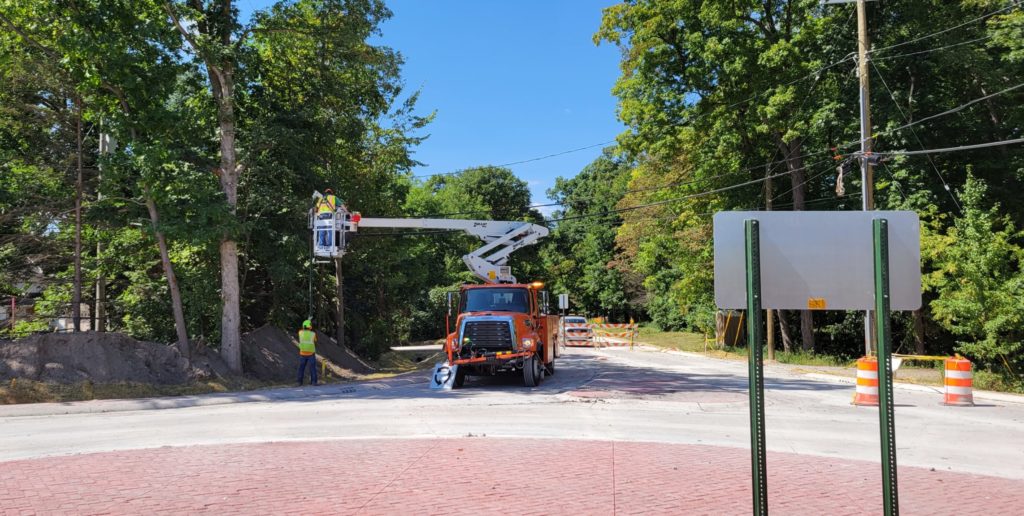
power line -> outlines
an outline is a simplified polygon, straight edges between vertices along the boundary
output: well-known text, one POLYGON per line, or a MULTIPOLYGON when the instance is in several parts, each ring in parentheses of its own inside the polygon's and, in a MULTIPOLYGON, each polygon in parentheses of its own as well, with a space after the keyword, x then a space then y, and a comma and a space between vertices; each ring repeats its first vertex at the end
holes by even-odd
MULTIPOLYGON (((876 134, 872 137, 876 137, 888 134, 912 127, 930 120, 958 112, 974 104, 1019 88, 1024 87, 1024 83, 993 94, 974 100, 950 110, 927 117, 884 132, 876 134)), ((679 186, 700 181, 715 179, 753 170, 762 166, 769 167, 769 175, 775 164, 784 163, 789 160, 780 160, 771 162, 756 166, 750 167, 736 171, 706 178, 695 179, 690 181, 669 183, 658 187, 648 187, 625 192, 626 194, 641 191, 657 190, 674 186, 679 186)), ((891 59, 924 53, 938 51, 991 38, 988 36, 986 37, 959 43, 912 53, 895 56, 891 56, 877 59, 891 59)), ((813 73, 809 75, 782 85, 781 86, 790 85, 813 76, 816 77, 815 84, 817 84, 819 73, 837 65, 852 59, 853 55, 852 53, 846 57, 829 65, 824 66, 813 73)), ((764 91, 744 100, 725 107, 727 109, 748 102, 764 94, 764 91)), ((836 146, 838 147, 848 147, 860 143, 860 139, 836 146)), ((799 157, 802 158, 822 154, 828 151, 806 154, 799 157)), ((946 32, 967 24, 968 22, 959 26, 935 33, 935 35, 946 32)), ((690 123, 708 114, 703 114, 683 123, 690 123)), ((894 45, 892 46, 874 50, 879 51, 896 47, 901 45, 894 45)), ((995 15, 1005 10, 1005 9, 988 14, 987 16, 995 15)), ((892 97, 892 93, 883 79, 883 83, 892 97)), ((949 189, 944 179, 940 177, 947 190, 949 189)), ((923 37, 914 41, 928 38, 923 37)), ((794 190, 790 188, 789 192, 794 190)), ((804 98, 806 103, 807 97, 804 98)), ((1024 2, 1016 2, 1019 4, 1024 2)), ((954 203, 957 204, 954 198, 954 203)))
POLYGON ((955 26, 951 27, 906 41, 884 47, 874 49, 869 51, 872 54, 889 50, 907 45, 943 34, 1001 13, 1007 11, 1024 3, 1024 1, 1017 1, 1003 8, 983 15, 955 26))
MULTIPOLYGON (((807 205, 816 204, 829 201, 841 203, 850 200, 858 198, 861 194, 859 192, 843 197, 828 197, 809 200, 804 203, 807 205)), ((701 216, 713 215, 720 212, 727 211, 762 211, 766 208, 762 205, 751 207, 745 207, 735 208, 728 210, 715 210, 698 213, 692 213, 692 215, 701 216)), ((630 218, 629 222, 652 220, 665 220, 678 218, 681 214, 673 213, 660 215, 652 215, 630 218)), ((784 208, 793 206, 795 203, 789 202, 790 203, 773 204, 773 208, 784 208)), ((597 216, 606 216, 617 215, 617 213, 604 213, 597 216)))
MULTIPOLYGON (((927 121, 956 113, 970 106, 983 101, 1024 87, 1024 83, 1022 83, 1011 87, 970 101, 966 103, 946 111, 932 115, 906 124, 898 127, 873 134, 871 138, 876 138, 894 133, 913 126, 919 125, 927 121)), ((864 140, 859 139, 849 141, 836 147, 840 147, 847 148, 858 144, 864 140)), ((873 153, 880 154, 878 151, 873 153)))
POLYGON ((596 214, 584 214, 575 216, 547 219, 544 221, 548 223, 572 220, 615 213, 619 213, 657 206, 705 196, 731 190, 745 186, 762 182, 772 178, 781 177, 796 171, 808 169, 810 166, 805 166, 773 175, 769 175, 741 183, 715 189, 708 190, 674 198, 609 210, 596 214))
MULTIPOLYGON (((909 199, 900 185, 894 173, 884 160, 882 162, 883 166, 889 175, 893 183, 900 195, 905 201, 909 199)), ((957 207, 959 208, 959 204, 957 207)))
MULTIPOLYGON (((962 213, 962 209, 958 201, 952 191, 949 185, 929 155, 926 155, 928 161, 943 185, 944 189, 946 190, 958 211, 962 213)), ((876 73, 884 86, 897 109, 903 117, 905 121, 910 122, 909 118, 900 105, 896 98, 894 93, 885 80, 877 66, 872 61, 871 63, 874 68, 876 73)), ((911 131, 919 146, 923 149, 924 145, 922 141, 914 128, 910 127, 911 131)))
MULTIPOLYGON (((616 143, 616 139, 608 141, 577 148, 537 157, 518 161, 495 165, 487 165, 501 168, 539 161, 594 148, 601 147, 616 143)), ((414 175, 413 178, 428 178, 438 176, 442 176, 458 174, 467 169, 462 170, 421 175, 414 175)))
MULTIPOLYGON (((511 162, 492 166, 499 167, 506 167, 543 160, 567 154, 616 143, 616 139, 609 141, 529 159, 511 162)), ((805 75, 775 87, 785 87, 812 78, 819 79, 822 72, 849 61, 853 60, 855 54, 851 52, 841 59, 821 67, 805 75)), ((754 100, 766 94, 767 90, 757 93, 743 100, 735 102, 724 107, 726 110, 754 100)), ((458 174, 461 170, 457 171, 418 175, 411 176, 416 179, 458 174)), ((682 121, 679 125, 686 125, 710 115, 712 113, 703 113, 682 121)))
MULTIPOLYGON (((428 214, 420 216, 396 217, 394 218, 434 218, 465 215, 486 214, 491 214, 494 210, 480 210, 461 212, 442 213, 428 214)), ((528 209, 564 205, 560 202, 552 202, 554 203, 536 204, 527 206, 528 209)))
MULTIPOLYGON (((630 210, 659 205, 711 194, 765 181, 791 173, 808 167, 800 168, 773 175, 769 173, 763 178, 721 188, 697 193, 682 197, 611 210, 605 213, 619 213, 630 210)), ((874 137, 890 134, 944 116, 958 112, 972 105, 990 98, 1024 87, 1023 83, 998 92, 973 100, 949 110, 924 118, 884 132, 875 134, 874 137)), ((768 167, 770 173, 773 164, 785 163, 790 160, 780 160, 710 177, 700 178, 682 182, 678 181, 655 187, 647 187, 626 191, 623 195, 644 191, 656 190, 711 180, 750 171, 761 166, 768 167)), ((992 12, 959 25, 897 44, 875 49, 869 52, 873 53, 882 52, 934 37, 1008 10, 1024 2, 1016 2, 1006 7, 992 12)), ((987 146, 1004 145, 1018 142, 1015 139, 1005 142, 994 142, 972 146, 954 147, 929 151, 892 153, 874 152, 880 155, 904 155, 925 154, 982 148, 987 146)), ((850 53, 842 59, 819 68, 811 73, 775 87, 787 86, 814 77, 816 84, 822 72, 853 59, 854 54, 850 53)), ((504 167, 537 161, 613 143, 615 140, 529 159, 512 162, 496 166, 504 167)), ((942 50, 954 47, 978 42, 990 38, 984 37, 972 40, 907 54, 877 58, 875 59, 892 59, 942 50)), ((729 109, 754 100, 768 92, 765 90, 740 101, 724 106, 724 109, 729 109)), ((711 114, 706 112, 684 120, 681 124, 688 124, 711 114)), ((547 223, 576 218, 590 217, 595 215, 588 214, 578 216, 555 219, 547 219, 547 223)), ((454 174, 459 172, 443 173, 417 176, 413 178, 429 177, 454 174)), ((860 143, 861 140, 854 140, 836 147, 847 147, 860 143)), ((807 157, 822 154, 829 151, 823 151, 800 156, 807 157)), ((536 206, 565 206, 562 202, 536 206)), ((805 180, 803 184, 821 175, 825 171, 805 180)), ((948 191, 948 184, 939 175, 948 191)))
POLYGON ((1024 143, 1024 138, 1013 139, 976 144, 942 148, 921 150, 919 151, 899 151, 875 152, 874 154, 885 156, 900 156, 923 155, 939 153, 955 152, 1015 144, 1024 143))
POLYGON ((870 59, 869 62, 881 60, 889 60, 935 52, 945 50, 951 48, 967 45, 987 40, 992 39, 992 34, 978 38, 938 47, 925 50, 902 54, 891 56, 883 56, 870 59))
MULTIPOLYGON (((782 164, 794 159, 802 159, 827 153, 829 150, 823 150, 792 157, 788 159, 769 162, 762 164, 746 167, 735 171, 682 181, 675 181, 661 185, 630 189, 623 192, 623 196, 636 193, 659 190, 719 179, 752 171, 765 166, 782 164)), ((420 217, 399 217, 402 218, 434 218, 441 217, 492 213, 492 210, 476 210, 474 211, 428 214, 420 217)), ((530 209, 555 206, 567 206, 567 201, 529 205, 530 209)), ((690 165, 683 173, 693 171, 696 165, 690 165)), ((811 166, 819 164, 830 160, 818 161, 811 166)))

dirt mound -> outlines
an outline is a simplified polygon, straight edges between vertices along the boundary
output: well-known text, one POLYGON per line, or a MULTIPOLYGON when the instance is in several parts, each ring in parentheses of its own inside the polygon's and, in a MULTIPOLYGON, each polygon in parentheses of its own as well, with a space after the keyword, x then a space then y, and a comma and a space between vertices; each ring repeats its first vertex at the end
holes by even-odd
MULTIPOLYGON (((299 362, 297 338, 278 328, 270 326, 264 326, 242 336, 242 362, 245 373, 263 381, 294 381, 299 362)), ((347 348, 336 344, 334 340, 322 333, 318 333, 317 353, 321 360, 325 360, 326 369, 336 376, 344 378, 353 378, 373 372, 373 368, 347 348)))
POLYGON ((198 367, 191 368, 175 347, 164 344, 138 341, 124 334, 83 332, 79 333, 52 333, 36 335, 13 342, 0 342, 0 378, 21 378, 44 382, 71 383, 89 380, 95 383, 131 382, 153 384, 175 384, 226 373, 226 369, 215 355, 201 350, 193 354, 198 367))

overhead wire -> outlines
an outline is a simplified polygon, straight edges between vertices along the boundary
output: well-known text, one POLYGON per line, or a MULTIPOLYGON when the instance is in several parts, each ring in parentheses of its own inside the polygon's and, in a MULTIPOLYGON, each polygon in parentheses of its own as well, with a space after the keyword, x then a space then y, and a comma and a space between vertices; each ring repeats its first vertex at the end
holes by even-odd
MULTIPOLYGON (((784 163, 794 158, 787 159, 750 167, 736 171, 682 182, 677 181, 663 185, 636 189, 625 192, 625 194, 662 189, 715 179, 750 171, 763 166, 769 170, 765 177, 737 184, 675 198, 610 210, 596 214, 585 214, 567 217, 545 219, 547 223, 619 213, 708 195, 766 181, 778 177, 809 167, 807 166, 777 174, 770 174, 774 164, 784 163)), ((873 134, 872 138, 891 134, 945 116, 961 111, 977 103, 1024 87, 1024 82, 1017 85, 971 101, 946 111, 929 116, 880 133, 873 134)), ((1013 8, 1024 3, 1023 0, 952 27, 903 42, 870 50, 871 54, 882 52, 907 45, 946 33, 1013 8)), ((878 155, 909 155, 964 150, 1016 143, 1024 139, 982 144, 914 152, 873 152, 878 155)), ((816 84, 821 72, 855 59, 855 53, 851 52, 841 59, 817 69, 813 72, 778 86, 783 87, 814 77, 816 84)), ((612 140, 607 142, 587 146, 529 159, 512 162, 495 166, 504 167, 537 161, 613 143, 616 141, 612 140)), ((894 56, 878 57, 873 59, 892 59, 948 49, 989 39, 984 37, 917 52, 894 56)), ((766 89, 740 101, 724 106, 727 110, 766 95, 766 89)), ((688 124, 707 116, 722 106, 720 106, 682 121, 681 124, 688 124)), ((849 147, 863 141, 859 139, 835 146, 837 149, 849 147)), ((414 176, 416 178, 455 174, 459 172, 447 172, 443 173, 414 176)), ((564 201, 535 206, 565 206, 564 201)), ((828 150, 802 155, 801 158, 823 154, 828 150)), ((805 183, 828 171, 827 169, 804 181, 805 183)), ((949 185, 941 178, 947 190, 949 185)), ((780 195, 789 193, 792 189, 780 195)))
POLYGON ((873 154, 884 156, 907 156, 954 152, 973 150, 1024 143, 1024 138, 1016 138, 1012 139, 951 147, 930 149, 925 149, 918 151, 894 151, 874 152, 873 154))
MULTIPOLYGON (((957 113, 973 105, 983 101, 1024 87, 1024 82, 1005 89, 970 101, 948 110, 905 124, 901 126, 876 133, 869 137, 876 140, 879 137, 889 135, 897 132, 926 122, 932 120, 957 113)), ((849 148, 859 144, 867 139, 856 139, 841 144, 836 148, 849 148)), ((873 155, 882 153, 873 151, 873 155)))
MULTIPOLYGON (((657 190, 717 179, 751 171, 762 167, 766 167, 766 176, 770 176, 776 166, 797 159, 802 159, 827 153, 827 150, 805 154, 798 156, 792 156, 782 160, 775 160, 780 150, 776 148, 769 162, 740 169, 736 171, 684 181, 674 181, 663 185, 631 189, 626 191, 623 195, 647 191, 657 190)), ((852 59, 855 53, 850 53, 843 58, 820 68, 811 73, 781 86, 791 85, 813 77, 814 81, 811 87, 812 91, 820 81, 822 72, 852 59)), ((766 92, 762 91, 746 99, 729 105, 726 109, 748 102, 762 96, 766 92)), ((708 115, 710 113, 703 113, 684 122, 689 123, 708 115)), ((810 94, 804 96, 800 109, 806 104, 810 97, 810 94)), ((854 12, 852 10, 846 21, 847 25, 853 18, 854 12)), ((693 170, 695 166, 690 166, 684 173, 693 170)), ((830 54, 827 59, 832 59, 830 54)))
MULTIPOLYGON (((600 216, 610 213, 619 213, 668 204, 685 200, 702 197, 713 194, 731 190, 758 183, 777 177, 781 177, 796 171, 807 169, 808 165, 777 174, 769 175, 744 182, 719 188, 694 193, 678 197, 607 210, 596 214, 585 214, 555 218, 546 219, 545 222, 549 223, 586 218, 596 216, 600 216)), ((812 166, 822 163, 818 162, 812 166)))
MULTIPOLYGON (((546 155, 512 162, 495 165, 487 165, 500 168, 515 166, 522 164, 544 160, 552 158, 598 147, 601 147, 616 143, 616 139, 608 141, 546 155)), ((412 177, 417 179, 460 174, 464 169, 455 171, 434 173, 433 174, 413 175, 412 177)))
POLYGON ((991 17, 1024 4, 1024 0, 1019 0, 1008 5, 1002 8, 985 14, 957 25, 935 32, 906 41, 883 47, 876 48, 868 51, 871 54, 882 52, 914 43, 940 35, 991 17))
POLYGON ((874 57, 869 59, 869 62, 878 61, 890 60, 919 55, 935 52, 988 40, 994 37, 991 35, 987 35, 982 37, 974 39, 925 50, 890 56, 874 57))
MULTIPOLYGON (((906 122, 910 122, 909 117, 899 104, 892 89, 888 85, 880 71, 873 61, 869 60, 876 73, 897 109, 906 122)), ((928 161, 934 171, 956 207, 958 211, 962 213, 962 209, 958 201, 952 191, 949 185, 929 155, 926 155, 928 161)), ((914 127, 910 127, 912 133, 919 146, 924 147, 923 143, 914 127)))
MULTIPOLYGON (((762 167, 772 166, 785 163, 791 160, 800 159, 817 156, 830 152, 829 150, 822 150, 791 157, 787 159, 774 161, 742 168, 734 171, 692 179, 674 181, 660 185, 629 189, 623 192, 623 195, 659 190, 693 184, 732 176, 752 171, 762 167)), ((490 210, 475 210, 473 211, 430 214, 416 217, 397 217, 400 218, 431 218, 451 216, 492 213, 490 210)), ((529 208, 535 208, 557 206, 566 206, 566 201, 557 201, 549 203, 530 205, 529 208)), ((694 170, 695 165, 691 165, 681 172, 685 173, 694 170)), ((828 160, 816 162, 821 163, 828 160)))
MULTIPOLYGON (((903 190, 901 186, 894 173, 888 165, 883 159, 882 164, 884 168, 892 180, 894 185, 902 198, 907 202, 908 198, 906 194, 903 190)), ((957 205, 957 206, 959 210, 959 205, 957 205)))
MULTIPOLYGON (((533 158, 495 165, 490 165, 497 167, 508 167, 547 159, 594 148, 617 143, 617 139, 550 154, 533 158)), ((813 77, 817 80, 822 72, 844 63, 855 59, 856 53, 851 52, 839 60, 820 67, 809 73, 776 87, 789 86, 813 77)), ((765 90, 739 101, 723 106, 726 110, 752 101, 766 94, 768 90, 765 90)), ((459 174, 462 170, 443 172, 429 174, 413 175, 412 177, 417 179, 459 174)), ((710 111, 693 116, 680 122, 680 125, 685 125, 710 115, 710 111)))

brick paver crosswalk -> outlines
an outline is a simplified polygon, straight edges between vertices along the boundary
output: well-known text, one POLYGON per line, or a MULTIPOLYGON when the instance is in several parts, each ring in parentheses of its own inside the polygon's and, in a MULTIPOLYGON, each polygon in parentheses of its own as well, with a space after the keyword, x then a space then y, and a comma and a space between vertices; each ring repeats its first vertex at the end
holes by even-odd
MULTIPOLYGON (((749 459, 748 450, 710 446, 620 442, 468 437, 459 439, 361 440, 243 444, 124 451, 0 462, 0 512, 7 514, 149 514, 153 512, 231 514, 705 514, 750 514, 749 459)), ((769 453, 769 506, 775 514, 877 514, 881 512, 880 471, 876 463, 781 453, 769 453)), ((1024 481, 906 467, 900 470, 900 501, 903 514, 1020 514, 1024 504, 1024 481)))

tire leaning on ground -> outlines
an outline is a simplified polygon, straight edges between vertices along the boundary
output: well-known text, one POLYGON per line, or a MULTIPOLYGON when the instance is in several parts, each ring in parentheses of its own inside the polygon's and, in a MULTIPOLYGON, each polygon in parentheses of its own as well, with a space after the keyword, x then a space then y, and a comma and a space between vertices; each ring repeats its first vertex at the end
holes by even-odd
POLYGON ((527 387, 533 387, 537 386, 540 380, 539 370, 539 366, 536 355, 532 355, 524 359, 523 372, 524 385, 527 387))

